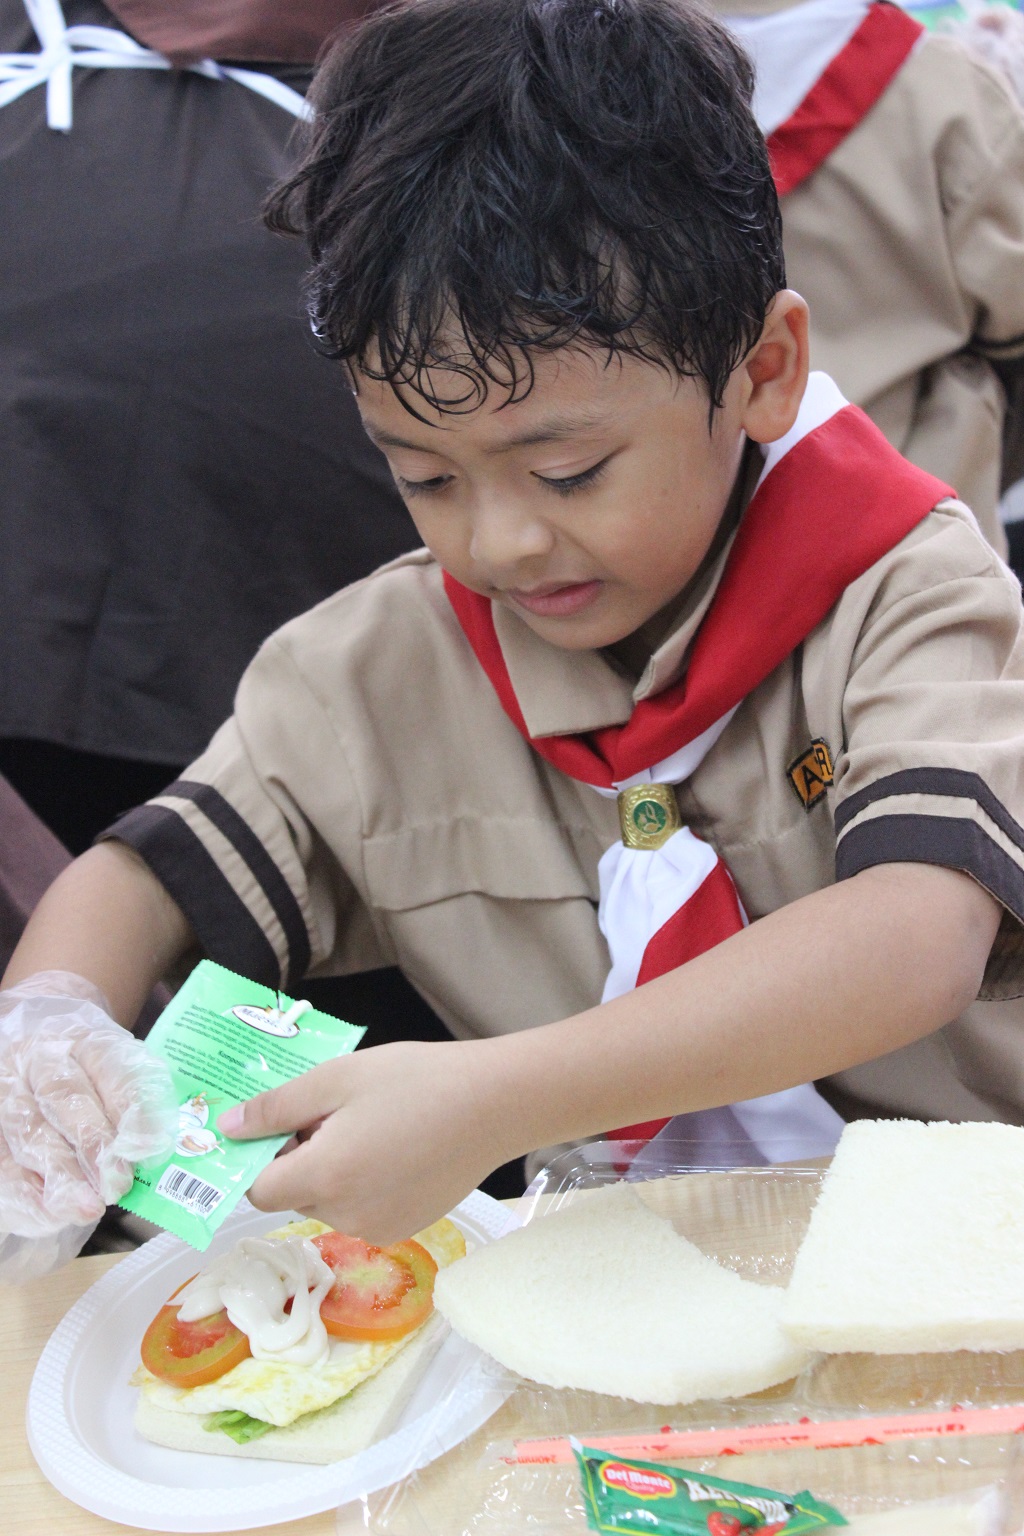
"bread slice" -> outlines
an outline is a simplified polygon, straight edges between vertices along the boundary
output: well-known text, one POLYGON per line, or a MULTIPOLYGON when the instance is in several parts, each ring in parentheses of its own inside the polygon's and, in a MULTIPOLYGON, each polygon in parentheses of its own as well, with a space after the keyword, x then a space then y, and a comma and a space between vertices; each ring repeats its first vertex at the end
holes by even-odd
POLYGON ((159 1406, 140 1392, 136 1408, 135 1427, 144 1438, 165 1447, 193 1452, 256 1459, 325 1464, 357 1454, 390 1432, 410 1397, 425 1365, 446 1331, 435 1313, 401 1351, 373 1376, 327 1408, 304 1415, 286 1426, 275 1428, 251 1442, 239 1445, 224 1432, 204 1429, 206 1416, 159 1406))
POLYGON ((620 1184, 604 1189, 474 1252, 437 1276, 434 1303, 456 1331, 521 1376, 559 1388, 576 1388, 664 1405, 749 1394, 793 1377, 804 1363, 804 1351, 787 1341, 777 1322, 782 1290, 749 1282, 707 1257, 646 1206, 630 1185, 620 1184))
MULTIPOLYGON (((841 1536, 996 1536, 1006 1528, 1002 1503, 998 1489, 991 1487, 965 1496, 944 1498, 896 1507, 881 1511, 852 1516, 841 1536)), ((833 1536, 835 1528, 831 1528, 829 1536, 833 1536)))
POLYGON ((1024 1128, 997 1123, 926 1123, 903 1121, 855 1121, 844 1131, 800 1249, 782 1313, 783 1328, 796 1344, 827 1352, 913 1353, 964 1350, 1010 1350, 1024 1348, 1024 1128))

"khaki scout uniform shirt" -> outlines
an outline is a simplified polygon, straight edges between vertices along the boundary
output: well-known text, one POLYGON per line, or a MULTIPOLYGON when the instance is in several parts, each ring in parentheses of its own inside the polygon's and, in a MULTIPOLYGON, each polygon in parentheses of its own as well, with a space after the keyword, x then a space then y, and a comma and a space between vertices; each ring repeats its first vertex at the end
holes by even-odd
MULTIPOLYGON (((235 713, 178 785, 121 820, 111 832, 140 852, 189 916, 208 955, 266 982, 398 965, 458 1037, 494 1035, 551 1021, 597 1004, 610 960, 596 919, 599 857, 618 835, 616 805, 547 764, 512 726, 456 622, 433 558, 424 550, 400 559, 286 626, 266 643, 240 683, 235 713)), ((726 859, 751 920, 876 862, 919 859, 968 870, 1008 911, 987 970, 986 997, 1016 998, 1024 988, 1024 631, 1019 588, 960 503, 946 502, 855 583, 803 645, 743 702, 721 738, 679 793, 682 817, 726 859), (817 741, 826 742, 836 769, 830 788, 799 775, 813 801, 807 809, 788 770, 817 741)), ((827 1090, 843 1112, 1024 1120, 1024 1003, 985 1001, 927 1040, 832 1078, 827 1090)), ((635 702, 678 678, 728 554, 728 544, 706 570, 635 685, 599 653, 554 649, 505 608, 495 610, 498 634, 531 734, 579 732, 626 721, 635 702)), ((842 1029, 825 996, 818 1000, 823 1030, 842 1029)))
MULTIPOLYGON (((808 302, 811 314, 811 366, 831 374, 849 401, 861 405, 902 455, 955 487, 999 552, 1005 554, 1005 539, 997 517, 1005 394, 986 358, 1006 362, 1024 354, 1024 115, 1004 79, 953 39, 927 34, 876 104, 819 168, 781 202, 788 281, 808 302)), ((716 0, 720 15, 767 15, 787 7, 776 0, 716 0)))

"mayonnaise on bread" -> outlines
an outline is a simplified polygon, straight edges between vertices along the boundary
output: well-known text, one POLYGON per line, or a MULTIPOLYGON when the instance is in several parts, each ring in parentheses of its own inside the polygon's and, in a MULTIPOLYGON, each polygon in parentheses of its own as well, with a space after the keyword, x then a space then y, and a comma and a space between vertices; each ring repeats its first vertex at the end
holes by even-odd
POLYGON ((280 1240, 244 1237, 227 1253, 212 1261, 181 1293, 179 1316, 183 1322, 193 1322, 225 1309, 232 1323, 248 1336, 253 1358, 313 1367, 324 1364, 330 1353, 330 1339, 320 1315, 320 1307, 336 1277, 309 1237, 295 1236, 280 1240))
MULTIPOLYGON (((243 1359, 215 1379, 186 1388, 154 1375, 142 1364, 132 1380, 140 1389, 135 1422, 140 1435, 156 1444, 193 1452, 322 1464, 355 1454, 387 1433, 444 1333, 434 1317, 400 1338, 381 1342, 329 1336, 327 1359, 296 1360, 290 1350, 300 1349, 303 1342, 243 1359), (227 1413, 261 1423, 266 1433, 240 1442, 210 1420, 227 1413)), ((321 1294, 318 1275, 305 1250, 304 1241, 331 1233, 325 1224, 309 1218, 291 1223, 261 1239, 241 1239, 243 1289, 254 1277, 253 1255, 270 1263, 268 1317, 278 1325, 308 1303, 312 1315, 318 1314, 321 1294), (284 1262, 280 1250, 289 1243, 300 1257, 287 1261, 287 1271, 274 1277, 273 1265, 284 1262), (296 1281, 298 1298, 286 1313, 288 1291, 296 1281)), ((226 1258, 208 1264, 203 1274, 171 1298, 170 1307, 177 1308, 189 1291, 192 1316, 227 1304, 243 1329, 249 1327, 248 1317, 236 1311, 226 1258)), ((465 1255, 463 1233, 446 1219, 415 1235, 440 1268, 465 1255)))

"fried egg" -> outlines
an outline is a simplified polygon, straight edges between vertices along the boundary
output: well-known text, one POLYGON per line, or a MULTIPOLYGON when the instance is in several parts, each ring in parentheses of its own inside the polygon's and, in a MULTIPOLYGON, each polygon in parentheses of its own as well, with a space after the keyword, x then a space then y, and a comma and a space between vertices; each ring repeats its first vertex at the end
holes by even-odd
MULTIPOLYGON (((386 1342, 350 1341, 332 1338, 328 1361, 315 1367, 247 1358, 215 1381, 192 1388, 178 1388, 159 1380, 141 1365, 131 1380, 156 1407, 178 1412, 205 1415, 233 1409, 281 1428, 304 1415, 329 1406, 377 1373, 419 1333, 418 1328, 399 1340, 386 1342)), ((439 1269, 466 1255, 465 1241, 460 1231, 446 1217, 416 1235, 416 1240, 431 1253, 439 1269)), ((295 1236, 312 1237, 332 1229, 314 1219, 292 1222, 266 1236, 279 1239, 295 1236)))

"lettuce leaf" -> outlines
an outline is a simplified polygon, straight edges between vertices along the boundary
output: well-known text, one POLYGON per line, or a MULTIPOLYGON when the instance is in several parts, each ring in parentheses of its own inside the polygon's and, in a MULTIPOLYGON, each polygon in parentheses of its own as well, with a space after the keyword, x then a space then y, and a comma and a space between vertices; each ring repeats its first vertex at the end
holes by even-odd
POLYGON ((221 1431, 227 1434, 238 1444, 245 1444, 262 1436, 272 1429, 273 1425, 250 1416, 240 1410, 225 1410, 207 1416, 204 1421, 204 1428, 211 1432, 221 1431))

